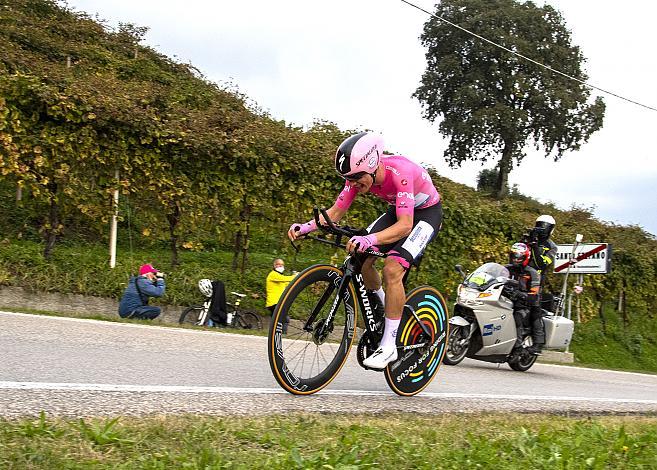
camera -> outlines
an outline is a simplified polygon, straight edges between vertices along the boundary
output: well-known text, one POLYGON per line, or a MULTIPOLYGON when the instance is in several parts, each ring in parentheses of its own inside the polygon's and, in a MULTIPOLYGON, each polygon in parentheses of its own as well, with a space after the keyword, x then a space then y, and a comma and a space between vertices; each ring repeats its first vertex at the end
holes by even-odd
POLYGON ((156 278, 160 279, 164 279, 165 275, 163 272, 158 272, 154 275, 156 275, 156 278))
POLYGON ((537 232, 535 228, 528 228, 523 235, 521 241, 526 244, 528 245, 532 245, 537 243, 539 239, 538 233, 537 232))

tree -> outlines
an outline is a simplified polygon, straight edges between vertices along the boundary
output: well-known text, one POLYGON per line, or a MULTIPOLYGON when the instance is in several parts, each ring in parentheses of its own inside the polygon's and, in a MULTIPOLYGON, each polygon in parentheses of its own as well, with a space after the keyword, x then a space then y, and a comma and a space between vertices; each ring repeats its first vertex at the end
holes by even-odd
POLYGON ((494 192, 496 186, 498 175, 498 171, 495 169, 484 169, 479 172, 477 179, 477 190, 483 192, 494 192))
MULTIPOLYGON (((425 23, 421 40, 426 49, 427 68, 414 95, 422 104, 425 118, 433 122, 440 118, 439 132, 451 140, 444 155, 450 166, 456 167, 466 160, 485 161, 499 158, 497 165, 498 176, 495 187, 496 197, 503 198, 508 190, 508 176, 514 164, 519 165, 525 155, 525 145, 530 143, 557 161, 569 150, 577 150, 594 132, 602 127, 605 105, 600 97, 588 104, 590 92, 586 86, 510 53, 433 17, 425 23)), ((578 47, 571 44, 571 35, 558 11, 548 5, 540 7, 531 2, 519 3, 514 0, 444 0, 437 5, 436 15, 536 61, 583 81, 588 79, 581 66, 585 60, 578 47)))

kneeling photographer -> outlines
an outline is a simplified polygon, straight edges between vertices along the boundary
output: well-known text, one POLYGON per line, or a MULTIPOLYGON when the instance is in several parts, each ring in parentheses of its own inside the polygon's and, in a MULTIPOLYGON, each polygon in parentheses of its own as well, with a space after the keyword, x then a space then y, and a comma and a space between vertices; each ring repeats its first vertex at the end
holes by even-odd
POLYGON ((129 281, 128 285, 124 292, 119 304, 119 315, 123 318, 153 319, 159 316, 162 310, 159 307, 147 305, 150 297, 161 297, 165 292, 165 287, 164 274, 160 272, 150 264, 145 264, 140 267, 138 276, 132 276, 129 281))

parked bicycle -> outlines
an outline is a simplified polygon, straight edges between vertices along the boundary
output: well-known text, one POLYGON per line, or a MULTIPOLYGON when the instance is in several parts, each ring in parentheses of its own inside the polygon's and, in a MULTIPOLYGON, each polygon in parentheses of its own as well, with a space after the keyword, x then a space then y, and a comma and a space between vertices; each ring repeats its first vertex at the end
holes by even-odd
MULTIPOLYGON (((364 369, 363 360, 378 348, 383 332, 384 317, 378 318, 370 303, 361 272, 364 260, 369 256, 384 258, 386 254, 369 249, 362 254, 348 254, 340 268, 331 265, 319 264, 306 268, 287 286, 272 316, 268 339, 269 362, 273 375, 282 388, 295 395, 308 395, 321 390, 334 379, 345 363, 354 340, 359 311, 363 313, 365 327, 358 342, 357 361, 364 369), (283 334, 283 321, 288 315, 291 319, 287 334, 283 334)), ((385 378, 390 388, 399 395, 412 396, 426 388, 436 375, 445 352, 448 331, 447 310, 445 302, 438 290, 429 286, 420 286, 408 292, 397 336, 398 359, 384 369, 385 378)), ((315 222, 324 233, 336 236, 333 240, 307 234, 304 238, 343 248, 342 239, 364 234, 364 231, 333 224, 325 210, 321 211, 327 225, 320 224, 319 211, 315 208, 315 222)))
POLYGON ((199 283, 199 289, 205 297, 205 302, 201 305, 196 305, 186 308, 182 313, 179 319, 179 324, 214 327, 224 326, 236 328, 251 329, 262 329, 262 321, 260 316, 253 312, 240 309, 239 306, 242 300, 247 295, 239 292, 230 292, 235 299, 231 304, 227 302, 225 307, 226 315, 226 324, 224 325, 213 320, 210 315, 213 295, 212 284, 210 280, 206 279, 202 279, 199 283))

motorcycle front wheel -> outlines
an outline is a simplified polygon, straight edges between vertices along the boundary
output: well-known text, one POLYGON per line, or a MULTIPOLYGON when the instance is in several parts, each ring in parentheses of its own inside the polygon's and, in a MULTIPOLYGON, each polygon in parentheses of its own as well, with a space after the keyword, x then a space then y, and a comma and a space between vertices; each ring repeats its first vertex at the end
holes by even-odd
POLYGON ((450 332, 446 351, 442 362, 447 365, 457 365, 465 358, 468 350, 469 344, 467 337, 470 329, 459 325, 450 325, 450 332))

